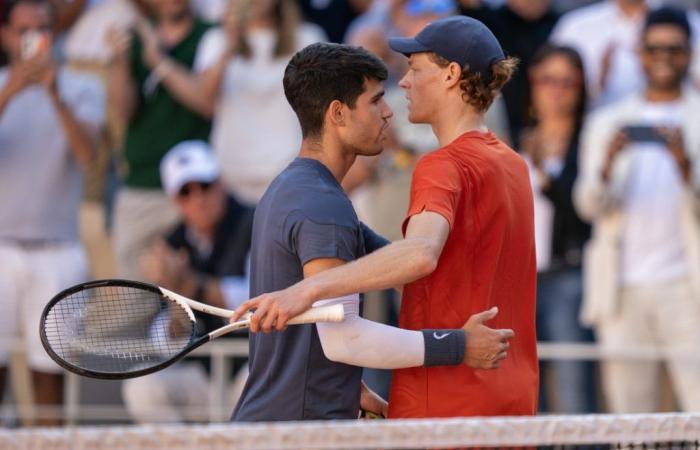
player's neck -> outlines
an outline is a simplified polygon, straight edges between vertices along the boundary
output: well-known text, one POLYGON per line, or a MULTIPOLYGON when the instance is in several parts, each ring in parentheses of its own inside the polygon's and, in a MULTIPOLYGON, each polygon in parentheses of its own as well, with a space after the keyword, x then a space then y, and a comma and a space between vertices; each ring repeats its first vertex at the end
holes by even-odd
POLYGON ((465 133, 471 131, 487 132, 488 130, 485 124, 484 115, 475 111, 469 107, 459 108, 462 111, 448 111, 446 108, 443 113, 439 115, 431 125, 434 133, 438 140, 440 146, 442 147, 447 145, 465 133))
POLYGON ((338 142, 325 142, 320 139, 313 139, 307 138, 302 141, 299 157, 317 160, 327 168, 338 182, 341 183, 355 160, 355 156, 342 151, 338 146, 338 142))

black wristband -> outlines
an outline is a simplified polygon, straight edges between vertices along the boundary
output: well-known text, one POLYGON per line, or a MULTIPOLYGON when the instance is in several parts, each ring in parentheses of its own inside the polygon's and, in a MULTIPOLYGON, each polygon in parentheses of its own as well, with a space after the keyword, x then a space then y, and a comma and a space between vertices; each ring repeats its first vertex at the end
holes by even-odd
POLYGON ((441 330, 423 329, 425 351, 424 358, 424 366, 428 367, 442 365, 457 365, 462 364, 464 358, 465 352, 466 335, 463 329, 445 329, 441 330))

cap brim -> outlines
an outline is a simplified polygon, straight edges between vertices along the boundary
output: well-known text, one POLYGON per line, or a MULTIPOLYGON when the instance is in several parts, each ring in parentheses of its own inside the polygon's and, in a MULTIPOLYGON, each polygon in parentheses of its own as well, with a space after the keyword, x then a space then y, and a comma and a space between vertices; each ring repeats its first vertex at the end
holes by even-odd
POLYGON ((421 44, 413 38, 390 38, 388 42, 391 49, 397 52, 401 53, 405 55, 409 55, 415 53, 428 52, 433 50, 421 44))

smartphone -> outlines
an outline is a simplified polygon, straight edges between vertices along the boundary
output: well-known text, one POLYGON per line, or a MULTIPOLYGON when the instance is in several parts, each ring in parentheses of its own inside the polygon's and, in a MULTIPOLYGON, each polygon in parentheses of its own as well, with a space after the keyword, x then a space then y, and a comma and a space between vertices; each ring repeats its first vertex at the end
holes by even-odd
POLYGON ((22 34, 21 39, 21 58, 26 60, 34 57, 40 54, 48 53, 49 49, 49 35, 45 32, 34 30, 30 30, 22 34))
POLYGON ((667 142, 666 138, 659 132, 657 127, 646 125, 630 125, 623 127, 621 131, 624 133, 631 142, 663 143, 667 142))

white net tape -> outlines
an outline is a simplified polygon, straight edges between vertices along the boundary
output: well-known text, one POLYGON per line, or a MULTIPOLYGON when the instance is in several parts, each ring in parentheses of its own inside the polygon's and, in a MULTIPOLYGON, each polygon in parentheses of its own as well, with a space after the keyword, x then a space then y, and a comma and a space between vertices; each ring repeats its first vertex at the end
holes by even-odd
POLYGON ((170 425, 0 430, 0 450, 157 450, 195 450, 351 449, 402 449, 472 447, 476 446, 497 447, 556 445, 614 444, 626 446, 644 444, 652 447, 660 443, 681 442, 696 443, 700 438, 700 414, 651 414, 639 415, 548 416, 519 418, 342 421, 264 424, 170 425))

